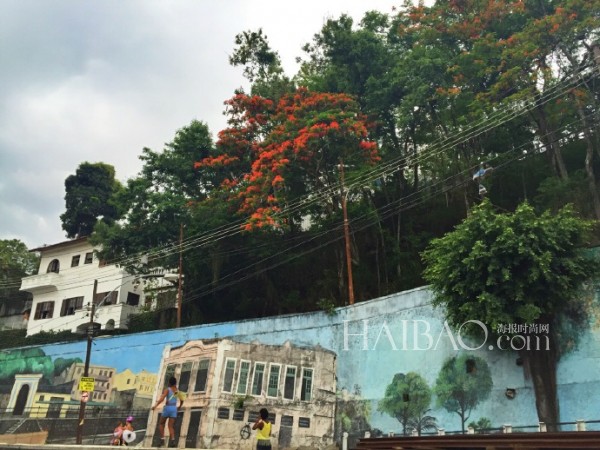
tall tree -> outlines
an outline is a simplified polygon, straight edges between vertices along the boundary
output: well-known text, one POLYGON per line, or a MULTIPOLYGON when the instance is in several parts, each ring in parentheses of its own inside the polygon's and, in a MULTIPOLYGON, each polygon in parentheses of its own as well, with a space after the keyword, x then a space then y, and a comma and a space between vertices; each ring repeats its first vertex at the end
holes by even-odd
MULTIPOLYGON (((238 93, 230 102, 230 128, 221 132, 216 155, 198 162, 196 166, 203 170, 215 170, 223 174, 221 189, 232 208, 236 208, 247 232, 261 229, 299 231, 302 227, 311 228, 332 220, 341 210, 343 192, 340 186, 340 163, 349 165, 348 178, 378 161, 377 145, 369 139, 367 122, 352 97, 341 94, 315 93, 301 87, 293 94, 285 94, 276 105, 269 99, 238 93), (310 196, 314 196, 314 200, 300 209, 296 203, 310 196)), ((344 290, 343 257, 337 260, 340 292, 344 290)))
POLYGON ((0 240, 0 304, 4 303, 14 305, 16 301, 21 301, 21 307, 24 307, 24 302, 30 298, 31 294, 19 290, 22 278, 33 274, 37 271, 39 262, 39 256, 29 251, 26 245, 22 241, 15 239, 0 240))
POLYGON ((235 66, 244 66, 244 76, 252 83, 251 94, 269 98, 276 101, 284 94, 294 90, 294 84, 284 73, 279 54, 270 47, 267 36, 263 32, 262 27, 256 31, 245 31, 236 35, 235 40, 236 46, 233 53, 229 58, 230 65, 235 66))
POLYGON ((16 276, 20 277, 24 276, 31 275, 37 270, 39 261, 39 256, 29 251, 25 243, 17 239, 4 239, 0 241, 0 270, 9 277, 16 276))
POLYGON ((68 177, 65 181, 66 196, 65 194, 66 211, 60 216, 63 230, 67 232, 67 237, 71 238, 91 235, 95 226, 98 221, 108 224, 113 223, 120 213, 112 198, 120 191, 122 187, 119 181, 115 179, 115 170, 113 166, 103 163, 95 163, 83 162, 77 169, 75 174, 68 177))
MULTIPOLYGON (((216 240, 204 247, 187 243, 192 235, 197 236, 205 231, 221 227, 230 220, 224 212, 223 204, 217 201, 212 202, 208 212, 204 204, 200 208, 199 203, 209 195, 218 184, 218 175, 215 171, 194 169, 194 162, 213 153, 214 146, 208 126, 202 121, 192 120, 189 124, 176 131, 174 138, 160 152, 145 147, 140 158, 143 164, 141 171, 136 177, 129 179, 126 186, 116 197, 116 203, 122 213, 118 222, 97 225, 91 240, 103 248, 99 253, 104 260, 122 264, 132 271, 148 269, 139 267, 139 256, 146 255, 148 267, 178 269, 180 254, 183 262, 185 314, 181 317, 184 324, 205 321, 207 315, 199 313, 196 303, 189 293, 199 290, 199 286, 210 285, 211 270, 218 274, 224 258, 219 251, 221 242, 216 240), (182 228, 185 242, 180 246, 180 232, 182 228)), ((212 307, 213 303, 201 305, 205 312, 212 307)))
POLYGON ((465 424, 474 408, 482 401, 489 397, 493 384, 489 367, 483 359, 473 355, 464 354, 449 358, 445 361, 439 374, 434 389, 439 407, 443 406, 447 411, 458 414, 461 420, 462 431, 465 432, 465 424))
MULTIPOLYGON (((577 217, 570 207, 563 208, 555 216, 547 212, 538 215, 527 203, 520 205, 514 213, 496 213, 492 204, 485 200, 453 231, 438 239, 433 240, 423 256, 427 266, 424 275, 433 288, 435 305, 444 307, 449 323, 457 327, 473 319, 479 320, 487 326, 491 337, 502 336, 502 326, 509 324, 523 325, 534 324, 549 326, 548 334, 541 337, 548 340, 548 346, 540 349, 533 346, 519 350, 526 369, 531 373, 539 419, 555 429, 560 418, 556 387, 556 367, 561 353, 567 350, 567 341, 576 342, 580 328, 585 325, 588 306, 582 293, 583 283, 598 273, 598 262, 583 254, 583 245, 593 223, 577 217), (567 330, 574 330, 570 335, 567 330)), ((477 326, 470 331, 476 333, 481 331, 477 326)))

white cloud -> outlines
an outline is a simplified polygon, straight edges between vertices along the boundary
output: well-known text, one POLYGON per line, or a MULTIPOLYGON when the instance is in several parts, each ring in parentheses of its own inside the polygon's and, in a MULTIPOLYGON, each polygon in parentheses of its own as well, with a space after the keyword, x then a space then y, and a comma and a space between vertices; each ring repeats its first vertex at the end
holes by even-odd
POLYGON ((31 247, 64 240, 59 217, 64 210, 64 181, 82 161, 104 162, 115 166, 118 178, 124 180, 142 169, 138 158, 144 146, 158 150, 173 138, 176 130, 196 119, 207 122, 214 136, 224 127, 223 104, 239 86, 246 85, 241 68, 229 67, 228 58, 233 49, 235 35, 243 31, 263 28, 273 49, 278 51, 290 76, 297 68, 295 58, 302 55, 301 47, 319 32, 326 19, 348 13, 358 21, 370 8, 389 13, 396 2, 388 0, 306 0, 297 4, 275 0, 223 0, 218 2, 183 0, 167 2, 160 0, 108 0, 100 2, 69 0, 46 2, 31 0, 4 0, 3 5, 3 26, 0 31, 0 149, 0 239, 19 238, 31 247))

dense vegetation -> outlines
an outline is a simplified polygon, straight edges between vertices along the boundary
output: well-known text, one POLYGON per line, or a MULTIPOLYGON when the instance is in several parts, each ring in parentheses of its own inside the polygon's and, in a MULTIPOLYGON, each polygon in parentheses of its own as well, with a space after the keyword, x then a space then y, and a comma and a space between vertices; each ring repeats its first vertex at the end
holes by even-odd
POLYGON ((251 84, 250 92, 237 91, 225 104, 229 127, 219 132, 215 143, 205 123, 196 120, 177 131, 172 142, 160 151, 143 149, 141 172, 110 199, 120 216, 97 224, 92 239, 103 246, 102 258, 128 266, 147 254, 149 266, 177 267, 181 255, 185 279, 183 324, 189 324, 324 309, 347 303, 349 298, 343 207, 347 205, 354 293, 358 302, 424 284, 421 254, 431 240, 455 228, 485 196, 498 211, 514 211, 525 199, 536 211, 557 211, 569 202, 580 217, 600 219, 597 173, 600 169, 600 141, 598 131, 599 18, 600 0, 452 0, 428 6, 406 6, 390 14, 370 11, 358 25, 345 15, 328 21, 306 46, 298 74, 286 76, 279 57, 261 30, 238 34, 230 64, 242 66, 251 84))

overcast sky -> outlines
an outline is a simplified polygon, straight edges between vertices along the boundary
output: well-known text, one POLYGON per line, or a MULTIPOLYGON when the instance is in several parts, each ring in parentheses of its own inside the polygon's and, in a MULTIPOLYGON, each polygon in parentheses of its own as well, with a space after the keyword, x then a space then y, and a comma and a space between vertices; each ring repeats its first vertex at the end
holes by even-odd
POLYGON ((401 2, 392 0, 305 0, 298 2, 277 0, 0 0, 0 239, 21 239, 29 248, 65 241, 59 217, 64 211, 64 181, 83 161, 112 163, 121 182, 135 175, 142 169, 138 158, 144 146, 159 150, 173 139, 176 131, 196 119, 207 123, 214 138, 224 126, 223 101, 231 97, 236 88, 247 85, 240 68, 229 67, 228 57, 234 46, 234 36, 242 31, 263 28, 272 48, 279 52, 288 75, 293 75, 297 68, 295 58, 303 55, 300 47, 312 39, 328 18, 338 18, 341 13, 351 14, 357 24, 365 12, 374 9, 388 13, 401 2))

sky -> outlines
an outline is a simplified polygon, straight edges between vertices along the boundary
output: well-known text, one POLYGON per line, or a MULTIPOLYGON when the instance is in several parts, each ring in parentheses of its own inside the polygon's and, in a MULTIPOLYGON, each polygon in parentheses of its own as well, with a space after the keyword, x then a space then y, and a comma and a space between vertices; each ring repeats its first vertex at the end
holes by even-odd
POLYGON ((62 242, 67 238, 61 227, 60 215, 65 211, 65 180, 83 162, 102 162, 115 166, 117 180, 124 182, 138 173, 142 166, 139 156, 145 146, 160 152, 178 130, 196 119, 207 123, 214 138, 225 126, 223 102, 232 96, 236 88, 249 86, 242 75, 243 68, 229 66, 228 58, 234 49, 234 36, 242 31, 263 29, 273 50, 279 53, 287 75, 293 76, 297 69, 296 57, 303 56, 301 47, 320 31, 326 20, 348 14, 358 23, 366 11, 373 10, 389 13, 402 2, 395 0, 305 0, 298 2, 270 0, 0 0, 0 187, 0 239, 20 239, 30 248, 62 242))

